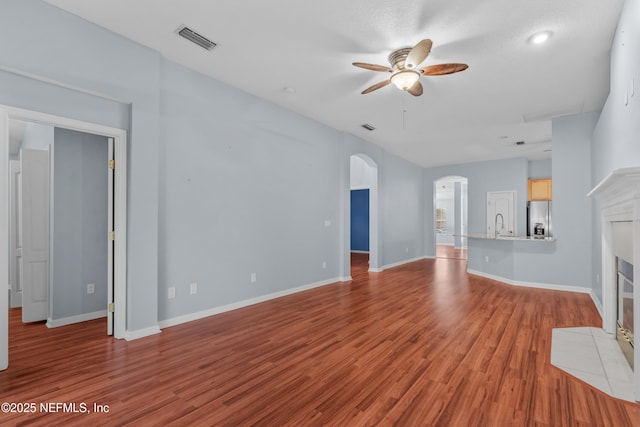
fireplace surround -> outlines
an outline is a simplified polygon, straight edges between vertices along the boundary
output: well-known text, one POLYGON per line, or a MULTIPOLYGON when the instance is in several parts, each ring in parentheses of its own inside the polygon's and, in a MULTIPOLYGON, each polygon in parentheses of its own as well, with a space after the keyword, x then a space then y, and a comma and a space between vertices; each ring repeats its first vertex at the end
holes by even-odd
MULTIPOLYGON (((627 229, 631 235, 631 240, 623 246, 630 246, 627 258, 631 258, 631 263, 637 267, 633 269, 633 283, 638 283, 638 274, 640 263, 640 167, 616 169, 594 188, 588 195, 596 200, 601 226, 602 258, 602 303, 601 312, 603 319, 603 329, 612 339, 616 339, 617 325, 617 310, 618 306, 617 295, 617 267, 615 251, 619 251, 614 231, 614 223, 623 222, 631 223, 627 229)), ((635 401, 640 400, 640 346, 636 346, 633 350, 633 364, 638 368, 634 372, 634 381, 635 401)), ((633 286, 633 309, 634 313, 640 313, 640 286, 633 286)), ((635 315, 633 322, 633 330, 640 331, 640 315, 635 315)))

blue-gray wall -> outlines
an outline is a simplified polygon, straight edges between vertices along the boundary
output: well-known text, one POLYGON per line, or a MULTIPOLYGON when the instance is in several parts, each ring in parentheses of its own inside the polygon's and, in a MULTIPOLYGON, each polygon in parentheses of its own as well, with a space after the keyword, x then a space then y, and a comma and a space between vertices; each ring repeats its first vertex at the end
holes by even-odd
MULTIPOLYGON (((136 330, 154 326, 158 321, 349 274, 349 159, 352 154, 366 154, 378 167, 379 258, 382 266, 434 254, 433 181, 442 176, 456 175, 468 177, 469 232, 485 232, 486 191, 516 190, 517 234, 524 234, 529 163, 524 158, 422 169, 350 134, 339 132, 167 61, 155 52, 38 0, 5 0, 0 18, 0 65, 110 96, 108 100, 0 70, 0 103, 126 129, 129 133, 128 230, 128 330, 136 330), (190 282, 199 283, 197 299, 184 294, 190 282), (165 299, 168 286, 177 287, 176 300, 165 299), (250 284, 250 273, 257 273, 257 283, 250 284)), ((563 251, 575 236, 574 245, 586 242, 577 230, 588 233, 592 223, 580 219, 589 203, 571 196, 584 192, 584 179, 598 180, 616 166, 638 164, 637 96, 630 99, 629 106, 620 106, 620 93, 638 67, 638 31, 633 25, 638 14, 637 1, 627 1, 621 26, 627 26, 625 33, 618 32, 612 54, 612 92, 594 137, 592 161, 585 157, 586 129, 593 124, 591 116, 554 122, 554 198, 570 197, 553 210, 558 244, 544 249, 563 251), (577 148, 579 161, 557 161, 577 148), (556 139, 563 142, 565 149, 556 147, 556 139), (578 202, 575 209, 567 207, 572 200, 578 202), (576 167, 578 176, 567 176, 576 167)), ((575 258, 559 258, 545 277, 523 275, 519 280, 562 282, 579 286, 589 286, 575 269, 590 269, 581 251, 580 262, 568 267, 575 258)), ((542 255, 535 253, 511 261, 513 275, 542 255)))
POLYGON ((163 320, 333 278, 339 277, 339 202, 340 174, 330 172, 338 169, 341 158, 341 134, 336 131, 168 61, 163 64, 163 83, 161 121, 159 239, 159 319, 163 320), (189 295, 189 284, 198 282, 198 297, 189 295), (176 287, 176 299, 167 299, 168 287, 176 287), (251 273, 256 273, 257 282, 250 283, 251 273), (325 228, 325 221, 330 221, 332 225, 325 228))
POLYGON ((435 256, 434 249, 434 227, 433 229, 435 210, 433 205, 434 195, 434 182, 443 177, 452 175, 464 177, 468 179, 467 189, 468 233, 486 233, 486 200, 487 192, 496 191, 516 191, 516 233, 520 235, 526 233, 526 212, 528 161, 524 157, 515 159, 500 160, 453 165, 424 169, 425 215, 425 223, 430 225, 425 231, 425 250, 427 256, 435 256))
POLYGON ((132 331, 157 325, 157 304, 148 304, 157 299, 158 157, 160 94, 160 55, 155 52, 39 0, 4 0, 0 17, 0 65, 91 91, 99 92, 126 102, 119 103, 0 70, 0 103, 129 130, 128 235, 128 301, 127 328, 132 331))
MULTIPOLYGON (((425 169, 425 192, 427 225, 433 223, 433 182, 440 177, 450 175, 460 175, 468 178, 468 213, 469 233, 484 233, 486 225, 486 194, 490 191, 516 190, 516 234, 526 235, 527 178, 540 176, 553 176, 553 222, 555 242, 512 242, 469 239, 468 269, 489 275, 524 283, 590 288, 591 253, 591 202, 586 196, 591 186, 590 163, 590 138, 599 114, 589 113, 566 118, 555 119, 552 124, 553 161, 530 162, 525 159, 515 159, 473 163, 425 169)), ((428 228, 425 239, 427 251, 429 251, 433 237, 428 228)))
POLYGON ((349 155, 362 153, 372 158, 378 167, 379 205, 379 254, 383 265, 423 256, 424 231, 421 168, 396 157, 356 137, 334 130, 163 59, 158 53, 38 0, 5 0, 0 18, 0 65, 107 96, 101 97, 0 70, 0 103, 125 129, 128 133, 128 209, 127 330, 142 330, 166 319, 348 275, 348 234, 349 155), (193 281, 199 284, 197 299, 184 292, 193 281), (169 286, 176 286, 176 298, 170 301, 166 298, 169 286), (250 283, 250 273, 257 273, 257 283, 250 283))
POLYGON ((552 159, 544 159, 540 160, 535 160, 529 161, 529 169, 528 178, 531 179, 552 178, 552 159))
POLYGON ((106 310, 107 298, 107 206, 108 188, 107 177, 108 145, 105 137, 56 128, 54 134, 52 173, 53 192, 52 197, 51 282, 50 304, 52 321, 79 315, 106 310), (86 293, 89 282, 95 284, 95 292, 91 294, 86 293))
MULTIPOLYGON (((596 185, 617 168, 640 166, 640 102, 640 27, 637 20, 640 15, 640 2, 636 0, 627 0, 624 5, 611 48, 610 94, 603 109, 593 135, 591 151, 592 186, 596 185), (631 95, 633 81, 635 95, 631 95), (625 103, 625 92, 628 98, 625 103)), ((593 292, 598 300, 602 303, 601 276, 601 251, 600 220, 597 213, 597 207, 594 202, 593 227, 592 274, 593 292)))

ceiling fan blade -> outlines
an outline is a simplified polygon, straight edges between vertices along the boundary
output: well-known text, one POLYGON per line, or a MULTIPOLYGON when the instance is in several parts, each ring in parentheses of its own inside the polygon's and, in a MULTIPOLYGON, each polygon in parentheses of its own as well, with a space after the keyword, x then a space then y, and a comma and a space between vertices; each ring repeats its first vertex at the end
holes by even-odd
POLYGON ((465 70, 469 67, 467 64, 455 63, 451 63, 447 64, 442 64, 434 65, 422 68, 420 71, 423 75, 434 76, 441 75, 445 75, 460 72, 465 70))
POLYGON ((420 81, 418 80, 406 91, 414 96, 419 96, 423 94, 423 87, 420 81))
POLYGON ((432 47, 432 41, 429 39, 424 39, 417 44, 409 53, 406 58, 405 63, 405 68, 412 69, 416 67, 426 59, 430 52, 432 47))
POLYGON ((388 80, 385 80, 383 81, 382 81, 373 85, 361 92, 361 94, 366 94, 386 86, 392 81, 388 80))
POLYGON ((394 70, 389 67, 380 65, 357 62, 355 62, 351 64, 353 65, 362 68, 374 71, 385 72, 390 72, 388 73, 394 72, 392 71, 394 70))

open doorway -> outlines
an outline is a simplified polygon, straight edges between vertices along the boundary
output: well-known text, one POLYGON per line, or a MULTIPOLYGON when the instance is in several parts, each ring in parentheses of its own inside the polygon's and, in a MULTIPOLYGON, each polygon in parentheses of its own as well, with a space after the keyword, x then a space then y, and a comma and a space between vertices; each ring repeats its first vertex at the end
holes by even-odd
POLYGON ((349 248, 351 264, 351 274, 381 271, 379 263, 378 246, 378 177, 377 164, 369 157, 363 154, 355 154, 350 157, 350 231, 349 248))
POLYGON ((435 248, 436 258, 458 259, 463 260, 467 259, 467 219, 467 188, 468 182, 466 178, 458 176, 449 176, 438 179, 434 184, 435 188, 435 248))
MULTIPOLYGON (((0 239, 8 244, 0 250, 0 357, 0 370, 8 368, 8 307, 22 305, 24 310, 25 298, 39 303, 49 327, 54 327, 86 320, 98 314, 107 318, 107 332, 124 339, 126 327, 126 132, 122 130, 26 110, 0 106, 0 161, 5 169, 16 172, 4 174, 0 179, 0 199, 4 200, 9 209, 0 211, 0 239), (101 242, 101 254, 107 253, 99 276, 107 275, 103 285, 96 283, 82 283, 81 289, 71 289, 73 297, 65 296, 66 288, 52 296, 50 279, 74 271, 78 273, 94 269, 86 259, 82 246, 75 245, 81 237, 101 242), (84 155, 80 159, 72 157, 97 147, 104 157, 90 156, 102 170, 104 191, 89 190, 79 200, 77 192, 83 189, 91 178, 82 173, 84 168, 93 169, 84 155), (105 292, 98 311, 60 316, 76 298, 94 294, 100 299, 100 292, 105 292), (91 220, 100 217, 101 231, 94 227, 74 229, 78 222, 84 227, 88 221, 75 221, 64 208, 89 209, 82 216, 91 220), (27 131, 42 132, 39 139, 42 144, 42 135, 53 135, 53 144, 45 142, 41 147, 22 147, 22 141, 27 131), (38 184, 28 183, 28 157, 38 158, 31 165, 31 169, 41 171, 38 184), (58 263, 70 254, 69 243, 79 247, 82 252, 75 251, 82 259, 67 260, 72 269, 58 263), (48 211, 28 227, 24 209, 29 209, 33 212, 48 211), (42 194, 46 198, 59 196, 52 211, 59 207, 58 221, 49 215, 49 200, 41 199, 42 194), (37 241, 36 249, 46 249, 49 253, 44 255, 37 251, 27 254, 25 239, 37 241), (41 285, 31 296, 27 296, 25 284, 35 277, 41 285), (61 174, 49 173, 50 164, 55 169, 55 153, 62 155, 68 163, 59 162, 61 174), (41 188, 41 195, 25 197, 27 186, 41 188), (22 136, 16 153, 17 142, 10 138, 14 126, 22 136), (23 218, 22 224, 9 220, 14 212, 23 218), (57 184, 69 191, 55 193, 57 184), (69 161, 75 161, 75 169, 69 166, 69 161), (55 229, 63 233, 56 239, 55 229), (40 205, 27 206, 32 201, 40 205), (11 194, 16 187, 18 196, 11 194), (88 140, 96 142, 92 148, 88 140), (52 257, 59 261, 51 262, 52 257)), ((79 302, 86 309, 86 300, 79 302)))

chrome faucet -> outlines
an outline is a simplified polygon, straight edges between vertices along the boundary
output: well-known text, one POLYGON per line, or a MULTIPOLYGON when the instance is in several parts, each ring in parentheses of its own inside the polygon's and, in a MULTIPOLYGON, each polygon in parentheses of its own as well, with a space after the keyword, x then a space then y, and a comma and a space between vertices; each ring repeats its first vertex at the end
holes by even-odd
POLYGON ((502 214, 501 213, 497 213, 499 214, 496 214, 494 224, 495 237, 497 237, 499 233, 498 232, 498 226, 497 228, 498 221, 498 217, 500 217, 501 221, 501 223, 500 230, 504 229, 504 218, 502 214))

